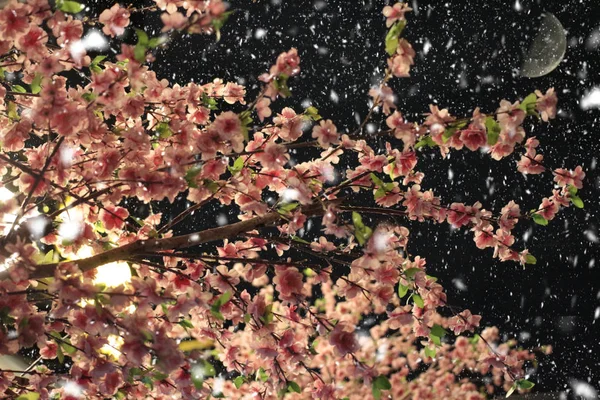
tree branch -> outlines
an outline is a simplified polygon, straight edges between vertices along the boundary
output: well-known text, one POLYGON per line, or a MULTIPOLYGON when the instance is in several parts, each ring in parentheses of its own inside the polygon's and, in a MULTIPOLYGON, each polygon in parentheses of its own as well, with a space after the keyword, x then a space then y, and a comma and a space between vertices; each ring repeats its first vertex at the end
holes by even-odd
MULTIPOLYGON (((77 264, 81 271, 85 272, 96 268, 102 265, 117 261, 130 259, 134 256, 146 253, 185 248, 195 246, 200 244, 232 237, 255 229, 261 226, 272 224, 282 219, 282 215, 276 211, 261 216, 220 227, 208 229, 201 231, 169 238, 139 240, 129 244, 100 253, 91 257, 72 261, 77 264)), ((38 265, 29 275, 29 279, 40 279, 53 276, 58 263, 38 265)), ((318 203, 303 207, 300 211, 307 216, 314 216, 323 214, 325 210, 321 204, 318 203)), ((0 271, 0 280, 10 279, 8 270, 0 271)))

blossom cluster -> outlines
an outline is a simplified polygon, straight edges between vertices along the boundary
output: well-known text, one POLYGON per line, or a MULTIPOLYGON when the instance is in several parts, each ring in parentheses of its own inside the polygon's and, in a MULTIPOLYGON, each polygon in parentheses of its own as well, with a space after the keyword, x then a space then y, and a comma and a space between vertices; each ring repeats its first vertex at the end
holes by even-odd
MULTIPOLYGON (((428 272, 426 259, 408 253, 410 231, 392 218, 378 223, 366 216, 383 215, 422 221, 431 220, 473 230, 476 248, 493 248, 495 257, 529 264, 534 260, 527 250, 516 251, 511 230, 525 219, 547 224, 561 207, 581 204, 576 190, 583 188, 584 170, 549 169, 538 152, 539 140, 527 137, 523 123, 528 115, 546 121, 556 116, 556 97, 552 89, 513 103, 503 100, 495 113, 487 115, 476 108, 471 117, 457 118, 433 105, 422 123, 409 123, 395 107, 390 77, 408 77, 415 53, 401 34, 410 8, 400 3, 383 8, 387 27, 388 69, 381 85, 370 92, 373 107, 358 132, 341 132, 332 119, 323 119, 313 106, 301 112, 290 107, 276 108, 277 99, 292 95, 287 82, 301 71, 297 49, 282 52, 267 72, 258 78, 264 85, 253 101, 242 85, 217 79, 207 83, 176 84, 159 77, 146 64, 155 43, 138 31, 138 45, 123 44, 115 58, 89 57, 80 43, 88 25, 66 10, 52 9, 46 0, 12 1, 0 13, 0 218, 4 227, 0 257, 0 355, 11 355, 32 348, 51 363, 36 363, 21 377, 18 371, 0 370, 0 394, 15 397, 33 392, 41 398, 205 398, 210 395, 231 398, 312 398, 377 397, 384 391, 394 398, 479 400, 521 382, 520 390, 527 390, 523 370, 536 354, 519 348, 514 340, 501 344, 495 328, 480 329, 481 317, 450 305, 441 282, 428 272), (525 214, 512 200, 495 216, 480 203, 443 205, 417 169, 424 147, 438 147, 443 156, 454 150, 487 151, 497 161, 524 147, 518 171, 533 174, 551 171, 559 188, 538 209, 525 214), (184 236, 175 226, 196 212, 212 214, 215 207, 237 211, 237 220, 184 236), (374 135, 384 139, 386 154, 376 151, 369 136, 357 134, 381 106, 389 130, 374 135), (152 210, 163 200, 185 199, 189 206, 171 220, 152 210), (312 148, 318 156, 293 161, 291 149, 312 148), (71 83, 66 73, 73 70, 90 77, 84 87, 71 83), (321 233, 312 242, 302 238, 303 231, 316 223, 321 233), (485 385, 465 378, 466 374, 491 375, 485 385), (373 203, 356 202, 353 194, 373 195, 373 203), (342 159, 353 166, 341 172, 342 159)), ((217 33, 227 15, 222 1, 155 0, 166 32, 217 33)), ((105 36, 120 36, 130 27, 132 9, 116 5, 98 15, 105 36)))

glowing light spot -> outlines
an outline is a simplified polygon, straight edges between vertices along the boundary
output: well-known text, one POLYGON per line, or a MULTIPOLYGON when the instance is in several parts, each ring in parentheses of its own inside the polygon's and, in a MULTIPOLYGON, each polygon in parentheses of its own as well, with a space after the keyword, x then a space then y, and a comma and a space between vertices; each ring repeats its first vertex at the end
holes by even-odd
POLYGON ((121 354, 120 349, 124 342, 123 338, 119 336, 113 335, 109 335, 107 339, 108 343, 102 346, 99 351, 103 354, 107 355, 115 359, 119 358, 121 354))
POLYGON ((282 198, 283 202, 289 202, 294 201, 298 199, 300 194, 298 190, 292 188, 288 188, 284 190, 282 194, 282 198))
POLYGON ((83 393, 84 391, 82 386, 73 381, 68 381, 64 384, 63 389, 63 394, 67 396, 71 396, 76 398, 80 398, 83 397, 83 393))
POLYGON ((4 187, 3 187, 1 188, 0 189, 0 201, 6 202, 7 201, 13 198, 14 196, 13 192, 4 187))
POLYGON ((129 265, 125 262, 115 262, 107 264, 101 266, 96 269, 96 276, 94 280, 94 284, 103 284, 109 287, 114 287, 125 284, 131 280, 131 271, 129 265))

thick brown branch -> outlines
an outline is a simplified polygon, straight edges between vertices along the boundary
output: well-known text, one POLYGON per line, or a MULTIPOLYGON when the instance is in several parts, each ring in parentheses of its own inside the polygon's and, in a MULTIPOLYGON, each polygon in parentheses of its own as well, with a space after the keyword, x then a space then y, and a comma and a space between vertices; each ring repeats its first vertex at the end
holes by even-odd
MULTIPOLYGON (((224 226, 184 235, 168 238, 141 240, 95 255, 91 257, 73 261, 83 271, 91 270, 108 263, 128 259, 141 254, 186 248, 200 244, 232 237, 281 220, 283 215, 276 211, 262 216, 224 226)), ((38 265, 35 270, 30 273, 30 279, 39 279, 53 276, 58 263, 38 265)), ((302 212, 308 216, 321 215, 324 211, 321 204, 314 204, 302 208, 302 212)), ((8 270, 0 272, 0 281, 8 278, 8 270)))

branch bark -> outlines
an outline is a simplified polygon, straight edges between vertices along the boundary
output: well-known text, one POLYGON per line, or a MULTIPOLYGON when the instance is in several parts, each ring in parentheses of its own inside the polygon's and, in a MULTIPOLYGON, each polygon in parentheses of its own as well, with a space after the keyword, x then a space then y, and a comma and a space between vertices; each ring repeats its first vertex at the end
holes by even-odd
MULTIPOLYGON (((275 211, 258 217, 219 227, 169 238, 139 240, 123 246, 103 252, 88 258, 70 261, 77 264, 81 271, 88 271, 109 263, 129 259, 133 256, 154 252, 192 247, 203 243, 235 237, 239 234, 253 230, 259 227, 275 223, 283 218, 279 212, 275 211)), ((29 275, 30 279, 40 279, 54 276, 54 272, 59 263, 51 264, 40 264, 29 275)), ((302 213, 308 216, 322 215, 325 211, 322 204, 317 203, 301 208, 302 213)), ((0 272, 0 280, 9 279, 8 269, 0 272)))

